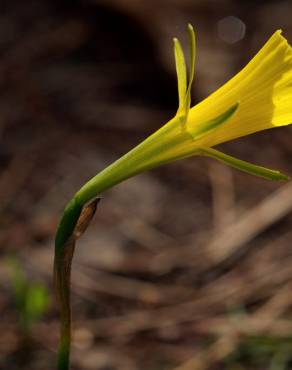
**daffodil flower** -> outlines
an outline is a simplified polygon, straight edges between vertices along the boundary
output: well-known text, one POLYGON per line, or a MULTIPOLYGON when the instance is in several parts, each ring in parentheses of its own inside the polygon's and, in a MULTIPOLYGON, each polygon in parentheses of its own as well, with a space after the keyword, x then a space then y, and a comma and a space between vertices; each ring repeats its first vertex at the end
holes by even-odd
MULTIPOLYGON (((63 345, 60 356, 59 369, 67 369, 68 359, 69 354, 68 350, 69 332, 65 330, 70 326, 69 309, 69 283, 70 267, 75 241, 84 229, 84 225, 80 215, 84 206, 106 190, 119 183, 139 173, 175 160, 198 155, 211 157, 238 169, 251 174, 273 180, 288 180, 286 176, 277 171, 254 165, 230 156, 214 149, 216 145, 263 130, 292 123, 292 49, 285 38, 281 35, 281 31, 276 31, 251 61, 236 75, 224 85, 197 105, 191 108, 191 87, 194 77, 195 55, 195 37, 193 29, 189 24, 190 58, 190 71, 187 77, 185 58, 179 41, 174 38, 174 50, 178 83, 179 106, 175 116, 161 128, 129 152, 94 177, 80 189, 69 203, 65 210, 56 235, 55 264, 55 274, 58 286, 63 315, 63 345)), ((86 208, 90 215, 87 221, 92 217, 92 209, 86 208)))

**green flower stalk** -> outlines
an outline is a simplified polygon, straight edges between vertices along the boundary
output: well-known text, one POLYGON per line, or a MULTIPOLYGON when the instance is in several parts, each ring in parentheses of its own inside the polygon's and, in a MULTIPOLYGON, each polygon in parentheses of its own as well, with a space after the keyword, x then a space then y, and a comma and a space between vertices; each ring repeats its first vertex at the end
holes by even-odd
POLYGON ((93 217, 100 194, 117 184, 142 172, 175 160, 198 155, 210 157, 245 172, 271 180, 288 180, 287 176, 277 171, 254 165, 218 151, 213 147, 227 141, 273 127, 287 125, 292 122, 292 49, 285 38, 281 36, 281 31, 276 31, 259 52, 242 70, 223 86, 197 105, 191 108, 191 87, 194 76, 195 56, 195 36, 192 26, 188 26, 190 49, 190 70, 187 78, 185 58, 179 41, 174 38, 174 51, 178 83, 179 107, 174 117, 156 132, 90 180, 76 193, 65 209, 57 230, 55 242, 55 251, 54 274, 61 315, 61 336, 58 357, 58 370, 68 370, 69 364, 71 333, 70 290, 70 271, 76 241, 85 230, 93 217))

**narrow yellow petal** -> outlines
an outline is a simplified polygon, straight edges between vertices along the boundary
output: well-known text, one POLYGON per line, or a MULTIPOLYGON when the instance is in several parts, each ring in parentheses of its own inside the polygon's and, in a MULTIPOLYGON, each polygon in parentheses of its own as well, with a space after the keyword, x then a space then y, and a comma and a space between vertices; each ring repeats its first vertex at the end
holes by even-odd
POLYGON ((210 134, 199 140, 198 145, 211 147, 220 143, 224 142, 259 131, 277 126, 286 125, 292 123, 292 49, 285 38, 281 35, 281 31, 277 31, 273 35, 253 59, 236 75, 229 81, 215 92, 190 110, 187 124, 187 128, 191 131, 193 127, 207 121, 211 116, 216 116, 221 114, 229 107, 239 101, 240 105, 237 113, 224 126, 220 126, 210 134))
POLYGON ((178 39, 176 38, 173 39, 174 43, 174 50, 176 69, 178 86, 179 106, 177 113, 180 118, 183 125, 186 123, 186 119, 190 108, 191 96, 191 88, 194 76, 195 58, 195 50, 196 46, 194 29, 190 23, 188 26, 189 39, 190 57, 190 65, 189 78, 187 83, 187 73, 184 53, 182 49, 181 45, 178 39))
POLYGON ((180 43, 178 39, 174 37, 173 42, 174 40, 174 51, 176 67, 177 78, 178 88, 179 103, 179 107, 178 111, 184 111, 185 109, 186 100, 187 82, 187 74, 185 60, 184 54, 180 43))
POLYGON ((289 180, 289 177, 276 170, 269 169, 261 166, 255 165, 251 163, 241 160, 226 154, 212 148, 202 148, 201 154, 215 159, 232 167, 247 173, 270 180, 285 181, 289 180))
POLYGON ((230 107, 224 112, 220 115, 211 119, 207 122, 203 122, 199 125, 193 126, 188 131, 195 140, 196 140, 203 137, 203 136, 208 135, 219 126, 226 123, 235 113, 239 107, 239 103, 237 103, 230 107))
POLYGON ((193 28, 191 24, 188 24, 189 41, 190 57, 190 63, 189 80, 186 95, 187 114, 188 114, 191 102, 191 90, 194 77, 195 68, 196 48, 196 44, 195 33, 193 28))

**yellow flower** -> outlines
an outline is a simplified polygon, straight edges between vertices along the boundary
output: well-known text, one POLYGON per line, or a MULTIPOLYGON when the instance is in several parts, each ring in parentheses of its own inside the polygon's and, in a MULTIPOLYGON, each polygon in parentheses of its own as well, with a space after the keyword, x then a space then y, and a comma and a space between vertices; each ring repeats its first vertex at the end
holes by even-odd
POLYGON ((193 29, 189 24, 190 50, 190 69, 188 83, 184 55, 179 41, 174 38, 174 48, 178 81, 179 106, 177 112, 173 118, 161 128, 125 155, 109 166, 84 185, 75 195, 65 209, 57 231, 55 243, 55 278, 60 304, 62 322, 61 329, 61 337, 58 358, 58 369, 67 370, 69 366, 70 342, 70 268, 76 241, 86 228, 94 214, 96 205, 95 201, 85 205, 104 191, 122 181, 143 171, 171 161, 190 156, 201 155, 209 156, 226 163, 243 171, 273 180, 285 180, 286 176, 277 171, 271 170, 242 161, 225 154, 213 148, 218 144, 265 129, 290 124, 292 120, 292 50, 279 30, 273 35, 259 52, 249 63, 246 67, 227 83, 196 106, 190 109, 191 93, 191 86, 194 75, 195 49, 195 38, 193 29))
POLYGON ((215 116, 221 113, 230 105, 237 101, 241 102, 236 115, 210 135, 197 144, 211 147, 220 143, 224 142, 259 131, 277 126, 289 125, 292 121, 292 49, 285 38, 281 35, 281 31, 276 31, 264 46, 253 59, 249 62, 247 66, 223 86, 203 101, 191 109, 188 119, 189 128, 196 126, 196 122, 201 122, 209 119, 208 115, 211 107, 211 111, 215 116))
POLYGON ((182 158, 197 155, 203 155, 215 158, 241 170, 265 178, 277 180, 286 180, 286 176, 277 171, 271 170, 239 160, 214 149, 216 145, 233 139, 273 127, 287 125, 292 122, 292 49, 285 38, 281 35, 281 31, 276 31, 254 58, 236 75, 224 85, 200 103, 190 109, 191 91, 191 86, 194 74, 195 52, 195 38, 193 28, 189 24, 190 52, 190 67, 189 80, 187 84, 187 75, 184 55, 179 41, 174 38, 174 49, 178 82, 179 107, 175 116, 161 128, 124 156, 105 169, 81 188, 76 195, 76 200, 82 205, 105 190, 122 181, 138 173, 165 163, 182 158))

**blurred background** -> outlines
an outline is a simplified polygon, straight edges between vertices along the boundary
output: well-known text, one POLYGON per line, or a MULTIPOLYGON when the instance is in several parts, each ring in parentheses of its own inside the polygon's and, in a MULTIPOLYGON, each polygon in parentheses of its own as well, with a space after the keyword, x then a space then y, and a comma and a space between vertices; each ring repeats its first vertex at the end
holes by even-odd
MULTIPOLYGON (((193 102, 198 102, 240 70, 277 28, 283 29, 284 35, 292 42, 292 1, 188 0, 13 0, 0 2, 0 229, 1 256, 0 263, 0 369, 53 370, 55 366, 59 319, 53 290, 52 273, 54 232, 63 208, 74 192, 88 179, 131 148, 173 116, 177 108, 177 90, 171 38, 177 35, 186 47, 188 22, 193 23, 197 36, 197 57, 193 102)), ((73 265, 72 296, 74 331, 72 358, 72 370, 119 370, 292 369, 292 183, 273 183, 244 174, 207 159, 189 158, 138 176, 105 193, 93 222, 78 244, 73 265)), ((264 132, 222 145, 223 150, 242 159, 279 170, 292 176, 291 154, 292 126, 264 132)))

